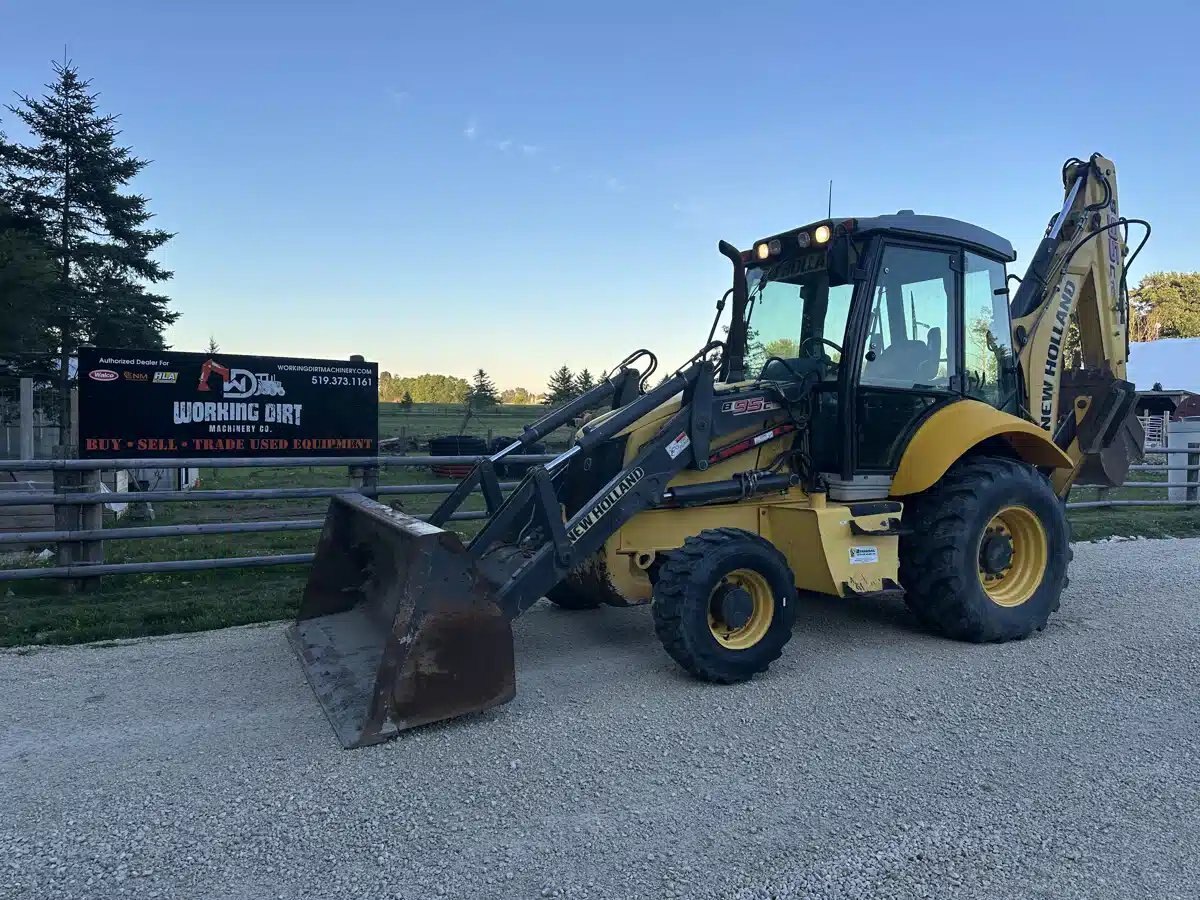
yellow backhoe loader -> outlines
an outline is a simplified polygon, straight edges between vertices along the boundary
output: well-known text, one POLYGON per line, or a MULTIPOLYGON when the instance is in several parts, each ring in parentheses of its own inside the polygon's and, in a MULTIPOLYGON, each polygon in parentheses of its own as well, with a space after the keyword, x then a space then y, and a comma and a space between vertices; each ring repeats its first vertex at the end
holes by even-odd
POLYGON ((731 684, 765 671, 791 638, 797 602, 808 591, 841 597, 901 595, 920 621, 949 637, 978 642, 1021 639, 1042 628, 1061 601, 1071 554, 1063 502, 1074 482, 1119 484, 1143 445, 1132 385, 1126 380, 1128 228, 1147 223, 1118 215, 1115 166, 1099 154, 1063 166, 1064 199, 1022 280, 1005 270, 1016 257, 1010 242, 976 225, 907 211, 867 218, 829 218, 759 240, 747 252, 719 243, 734 272, 705 345, 684 365, 650 388, 657 361, 647 350, 632 354, 582 397, 530 424, 512 444, 479 464, 426 522, 354 494, 332 500, 291 641, 340 741, 348 748, 378 742, 408 728, 505 703, 516 694, 511 621, 542 597, 570 609, 651 604, 655 630, 668 654, 697 678, 731 684), (564 453, 531 469, 505 497, 496 466, 584 412, 602 406, 564 453), (481 491, 489 517, 469 541, 445 527, 465 498, 481 491), (725 341, 712 340, 729 299, 732 312, 725 341))

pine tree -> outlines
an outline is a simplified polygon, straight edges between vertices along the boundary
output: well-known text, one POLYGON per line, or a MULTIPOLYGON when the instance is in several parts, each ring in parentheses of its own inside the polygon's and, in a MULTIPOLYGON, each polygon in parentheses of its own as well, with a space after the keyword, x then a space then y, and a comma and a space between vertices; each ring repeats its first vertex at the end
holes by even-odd
POLYGON ((405 390, 401 399, 399 402, 401 407, 407 412, 411 411, 414 402, 410 391, 405 390))
POLYGON ((564 365, 553 373, 547 387, 545 402, 548 405, 558 405, 568 402, 578 396, 575 379, 569 368, 564 365))
POLYGON ((494 383, 484 370, 480 367, 475 374, 468 397, 468 404, 473 409, 483 409, 495 406, 499 401, 499 395, 494 383))
POLYGON ((206 352, 210 355, 214 355, 220 352, 220 348, 214 336, 210 335, 210 337, 206 352))
POLYGON ((54 293, 56 284, 54 264, 38 223, 21 218, 0 199, 0 364, 17 357, 44 369, 56 346, 54 293))
POLYGON ((6 107, 28 128, 34 142, 29 147, 0 139, 0 193, 17 212, 40 223, 56 269, 55 310, 61 389, 61 423, 65 434, 70 420, 69 359, 81 342, 154 349, 163 347, 162 330, 179 315, 168 310, 168 297, 149 292, 146 287, 169 279, 171 274, 150 257, 173 236, 164 230, 148 227, 147 198, 122 189, 148 164, 119 143, 115 116, 100 114, 89 84, 69 62, 54 65, 55 78, 41 99, 19 95, 19 104, 6 107))
POLYGON ((585 366, 575 377, 575 386, 578 394, 582 394, 594 387, 596 384, 596 380, 585 366))

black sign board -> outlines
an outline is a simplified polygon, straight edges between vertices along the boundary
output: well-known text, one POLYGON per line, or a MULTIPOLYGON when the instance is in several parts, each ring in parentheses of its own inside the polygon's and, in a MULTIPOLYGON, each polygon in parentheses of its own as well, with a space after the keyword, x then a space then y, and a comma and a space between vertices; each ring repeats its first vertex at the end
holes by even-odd
POLYGON ((378 368, 376 363, 199 353, 84 348, 79 351, 79 454, 81 458, 252 456, 372 456, 378 451, 378 368))

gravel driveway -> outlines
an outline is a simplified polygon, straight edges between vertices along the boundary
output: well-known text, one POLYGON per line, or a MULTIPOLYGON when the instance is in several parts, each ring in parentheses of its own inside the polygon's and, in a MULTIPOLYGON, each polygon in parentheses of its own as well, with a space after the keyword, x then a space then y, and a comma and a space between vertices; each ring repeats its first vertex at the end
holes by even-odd
POLYGON ((341 751, 277 625, 113 645, 0 653, 0 897, 139 898, 781 897, 1194 898, 1200 895, 1200 588, 1200 539, 1078 545, 1064 608, 1043 634, 1022 643, 976 648, 920 633, 900 604, 824 601, 802 610, 792 644, 766 678, 724 689, 683 677, 655 641, 647 609, 568 613, 540 604, 517 623, 519 696, 499 710, 409 733, 384 746, 341 751))

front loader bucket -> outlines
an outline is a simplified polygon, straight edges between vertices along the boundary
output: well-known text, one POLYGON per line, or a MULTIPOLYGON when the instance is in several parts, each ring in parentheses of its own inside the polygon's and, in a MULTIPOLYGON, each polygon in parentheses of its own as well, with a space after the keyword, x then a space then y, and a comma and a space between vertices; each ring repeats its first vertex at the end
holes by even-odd
POLYGON ((340 741, 347 749, 381 742, 406 729, 503 704, 515 696, 514 654, 510 622, 495 602, 491 585, 477 572, 458 536, 359 495, 338 495, 331 500, 298 617, 288 634, 310 683, 340 741))

